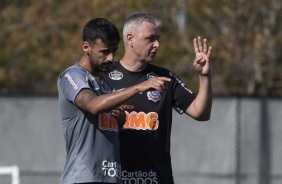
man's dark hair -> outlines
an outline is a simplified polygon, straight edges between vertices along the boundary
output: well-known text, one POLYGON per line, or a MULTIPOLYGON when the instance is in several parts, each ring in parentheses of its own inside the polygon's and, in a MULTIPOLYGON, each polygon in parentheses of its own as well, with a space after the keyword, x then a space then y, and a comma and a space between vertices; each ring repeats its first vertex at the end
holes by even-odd
POLYGON ((100 38, 103 43, 108 46, 115 45, 119 43, 120 41, 120 37, 119 32, 115 25, 108 20, 103 18, 96 18, 91 20, 84 26, 83 33, 83 37, 82 35, 83 41, 87 41, 88 43, 92 45, 93 44, 96 42, 96 39, 100 38))

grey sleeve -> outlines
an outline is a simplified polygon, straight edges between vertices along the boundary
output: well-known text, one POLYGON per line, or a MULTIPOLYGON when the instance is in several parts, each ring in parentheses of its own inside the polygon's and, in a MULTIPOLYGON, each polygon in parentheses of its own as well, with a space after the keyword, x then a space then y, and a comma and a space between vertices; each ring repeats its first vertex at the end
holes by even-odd
POLYGON ((73 102, 75 105, 75 99, 77 95, 82 89, 87 88, 91 89, 84 73, 78 70, 74 69, 70 69, 66 71, 59 77, 59 86, 61 91, 64 95, 67 100, 73 102))

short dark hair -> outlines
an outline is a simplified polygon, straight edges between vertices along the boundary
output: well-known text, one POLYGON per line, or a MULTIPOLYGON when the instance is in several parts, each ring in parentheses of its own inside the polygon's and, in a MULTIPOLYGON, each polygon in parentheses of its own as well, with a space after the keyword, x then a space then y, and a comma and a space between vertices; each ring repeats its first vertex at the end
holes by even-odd
POLYGON ((115 25, 111 22, 108 20, 104 18, 94 18, 96 19, 92 19, 84 26, 82 39, 90 44, 94 44, 99 37, 103 43, 108 46, 115 45, 119 43, 120 41, 120 37, 119 32, 115 25))

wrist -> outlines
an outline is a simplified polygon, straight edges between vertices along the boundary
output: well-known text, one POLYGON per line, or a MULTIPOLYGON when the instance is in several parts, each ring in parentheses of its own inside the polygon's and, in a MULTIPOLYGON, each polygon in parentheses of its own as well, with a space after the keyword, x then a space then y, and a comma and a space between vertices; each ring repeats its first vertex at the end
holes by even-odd
POLYGON ((142 90, 140 87, 140 84, 136 84, 138 85, 134 85, 134 89, 133 90, 135 94, 137 94, 143 91, 142 90))
POLYGON ((198 73, 200 78, 201 76, 204 77, 211 77, 211 75, 209 71, 207 74, 203 74, 200 72, 198 73))

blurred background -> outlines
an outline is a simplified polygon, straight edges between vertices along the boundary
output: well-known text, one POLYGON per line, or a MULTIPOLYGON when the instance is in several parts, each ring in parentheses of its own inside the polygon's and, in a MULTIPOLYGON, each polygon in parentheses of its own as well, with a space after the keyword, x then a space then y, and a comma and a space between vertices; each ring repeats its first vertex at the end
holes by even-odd
MULTIPOLYGON (((1 0, 0 7, 0 151, 0 184, 13 183, 14 170, 18 170, 20 184, 57 183, 65 160, 65 147, 58 112, 56 83, 58 75, 67 67, 78 61, 82 55, 82 28, 91 18, 102 17, 109 19, 118 27, 121 36, 123 24, 127 16, 136 11, 151 13, 163 20, 163 25, 160 29, 160 47, 154 63, 167 68, 177 74, 193 91, 198 92, 198 77, 193 68, 194 52, 192 39, 198 36, 208 39, 208 43, 213 47, 211 61, 214 102, 211 121, 204 123, 194 122, 191 118, 174 114, 171 148, 174 174, 176 183, 211 184, 282 184, 282 135, 281 114, 282 102, 282 0, 258 0, 254 1, 244 0, 142 0, 42 0, 38 1, 26 0, 1 0)), ((116 56, 116 60, 121 58, 124 50, 122 41, 116 56)))

